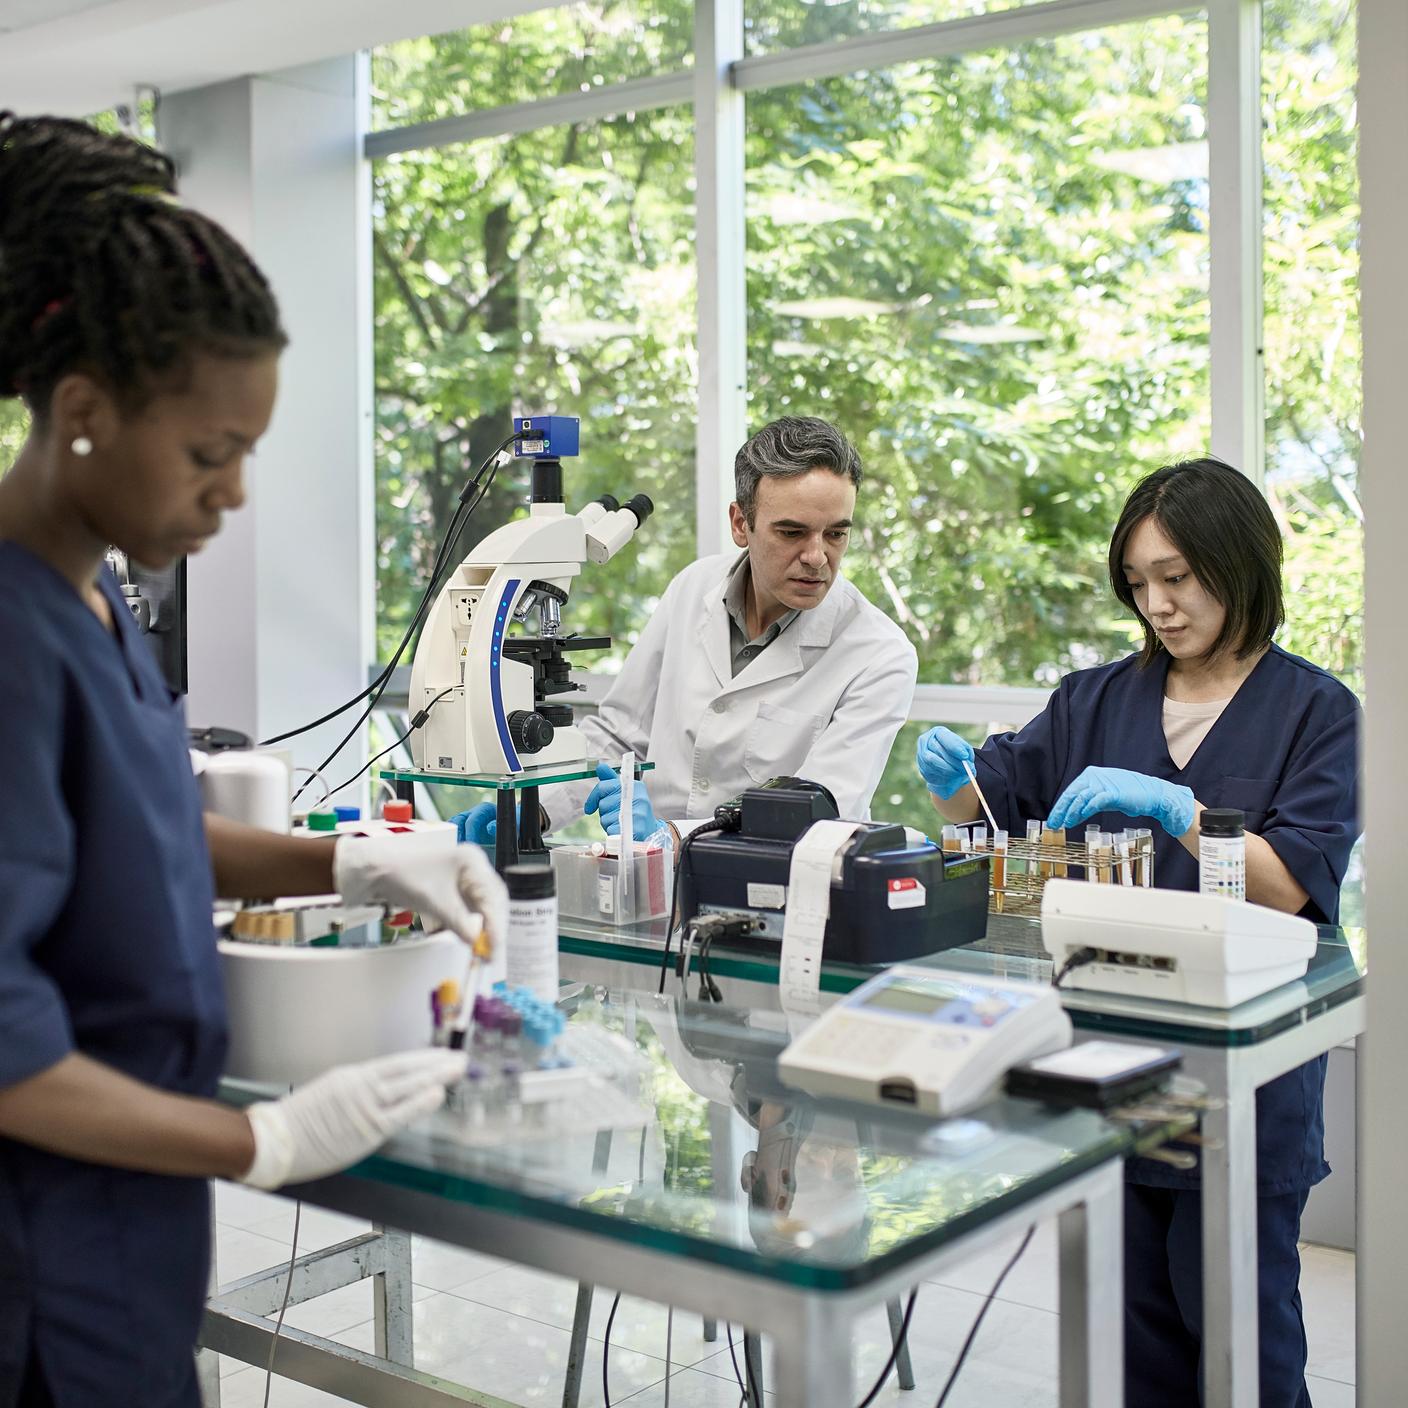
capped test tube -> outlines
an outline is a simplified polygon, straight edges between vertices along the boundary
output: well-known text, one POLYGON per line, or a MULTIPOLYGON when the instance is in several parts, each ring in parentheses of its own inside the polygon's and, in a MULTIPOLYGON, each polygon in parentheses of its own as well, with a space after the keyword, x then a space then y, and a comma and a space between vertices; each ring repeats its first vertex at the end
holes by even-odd
POLYGON ((943 827, 941 835, 942 849, 946 852, 959 852, 962 848, 958 827, 950 824, 943 827))
POLYGON ((1130 831, 1124 830, 1116 837, 1114 842, 1116 855, 1118 860, 1118 882, 1124 886, 1132 886, 1134 882, 1132 870, 1132 853, 1133 845, 1130 831))
POLYGON ((993 892, 997 911, 1002 912, 1004 907, 1009 839, 1007 830, 998 829, 994 834, 993 838, 991 872, 991 888, 993 892))
POLYGON ((987 849, 988 835, 988 829, 985 824, 977 823, 971 827, 972 850, 983 851, 987 849))

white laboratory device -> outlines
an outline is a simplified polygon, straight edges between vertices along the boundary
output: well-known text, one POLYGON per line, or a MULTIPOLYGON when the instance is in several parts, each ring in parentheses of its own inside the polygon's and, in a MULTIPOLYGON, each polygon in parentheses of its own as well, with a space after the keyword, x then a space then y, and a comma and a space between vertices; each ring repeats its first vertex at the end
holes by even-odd
POLYGON ((604 563, 629 541, 654 506, 640 493, 622 507, 608 495, 571 514, 562 503, 559 455, 577 455, 577 420, 569 417, 519 417, 517 456, 534 459, 532 500, 528 517, 503 525, 473 547, 440 590, 413 658, 409 694, 412 711, 431 710, 424 724, 410 735, 412 758, 417 771, 448 774, 517 774, 529 766, 574 764, 588 759, 586 745, 568 707, 555 698, 580 688, 570 681, 566 651, 608 648, 610 640, 561 635, 561 611, 585 562, 604 563), (537 617, 537 634, 513 631, 537 617))
POLYGON ((1071 880, 1050 880, 1043 889, 1042 930, 1044 946, 1058 969, 1075 952, 1090 947, 1097 957, 1071 969, 1062 986, 1222 1008, 1233 1006, 1304 975, 1318 943, 1313 922, 1254 904, 1196 892, 1097 885, 1071 880))
POLYGON ((922 967, 896 965, 873 977, 822 1014, 788 1046, 779 1059, 779 1072, 786 1082, 813 1095, 906 1107, 934 1116, 951 1116, 983 1100, 1013 1064, 1069 1046, 1073 1031, 1055 990, 1047 985, 966 977, 922 967))

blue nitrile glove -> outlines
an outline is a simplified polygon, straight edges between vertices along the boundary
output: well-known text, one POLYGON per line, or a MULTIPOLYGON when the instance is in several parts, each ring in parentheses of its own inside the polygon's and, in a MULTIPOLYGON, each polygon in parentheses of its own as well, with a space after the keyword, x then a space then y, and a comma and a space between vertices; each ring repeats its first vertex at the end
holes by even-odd
POLYGON ((484 846, 495 845, 497 828, 497 813, 496 804, 492 802, 483 802, 468 810, 456 814, 451 818, 457 829, 458 842, 471 842, 484 846))
POLYGON ((1048 830, 1067 830, 1100 813, 1113 811, 1132 817, 1148 817, 1157 821, 1170 836, 1181 836, 1191 827, 1196 812, 1193 792, 1186 787, 1126 769, 1087 766, 1065 790, 1055 804, 1046 823, 1048 830))
POLYGON ((973 748, 954 732, 941 726, 935 726, 920 737, 916 754, 917 767, 930 792, 945 800, 949 799, 970 780, 964 768, 964 762, 972 763, 975 756, 973 748))
MULTIPOLYGON (((620 832, 621 786, 619 777, 606 763, 602 762, 597 765, 598 781, 584 802, 584 814, 598 813, 603 830, 607 835, 616 835, 620 832)), ((638 841, 647 839, 660 829, 662 823, 656 817, 643 781, 637 779, 634 785, 633 800, 633 838, 638 841)))

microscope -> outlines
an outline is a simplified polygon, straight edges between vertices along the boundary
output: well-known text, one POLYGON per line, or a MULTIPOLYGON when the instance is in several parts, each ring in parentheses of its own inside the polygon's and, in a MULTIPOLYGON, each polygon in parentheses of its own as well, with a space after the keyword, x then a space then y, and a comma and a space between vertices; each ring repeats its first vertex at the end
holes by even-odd
MULTIPOLYGON (((579 419, 565 416, 516 417, 514 457, 532 460, 530 514, 495 530, 473 547, 439 592, 414 656, 409 695, 411 712, 428 711, 424 724, 410 735, 415 770, 428 774, 510 776, 549 766, 566 770, 589 762, 585 740, 561 697, 582 688, 570 679, 569 653, 608 648, 610 638, 561 634, 562 612, 572 584, 586 563, 606 563, 629 541, 654 508, 650 498, 638 493, 623 506, 609 494, 570 514, 563 502, 561 460, 579 454, 579 419)), ((522 797, 525 822, 520 849, 539 850, 536 788, 527 788, 522 797)))

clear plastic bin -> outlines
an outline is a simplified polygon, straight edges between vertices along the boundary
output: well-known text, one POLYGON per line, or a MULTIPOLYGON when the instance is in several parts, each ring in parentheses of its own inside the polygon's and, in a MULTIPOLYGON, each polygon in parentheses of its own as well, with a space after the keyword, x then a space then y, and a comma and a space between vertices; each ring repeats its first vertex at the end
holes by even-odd
POLYGON ((636 843, 629 888, 623 892, 617 837, 588 845, 579 843, 550 846, 549 853, 556 878, 559 916, 613 925, 630 924, 668 915, 672 895, 673 863, 672 846, 653 841, 636 843))

